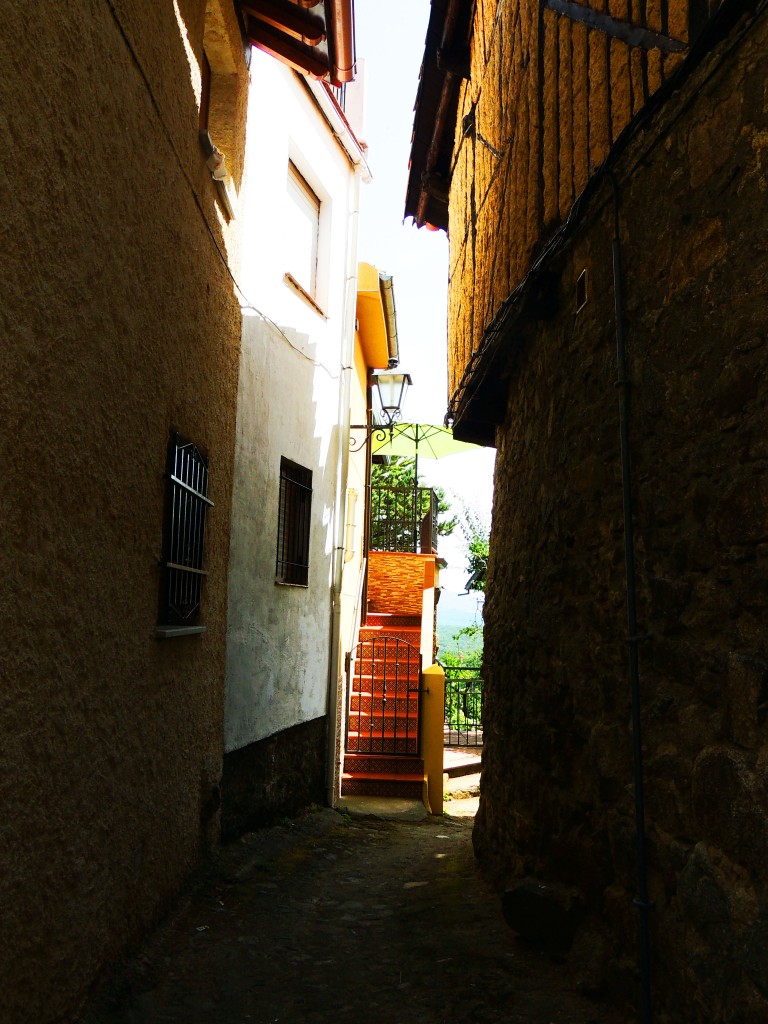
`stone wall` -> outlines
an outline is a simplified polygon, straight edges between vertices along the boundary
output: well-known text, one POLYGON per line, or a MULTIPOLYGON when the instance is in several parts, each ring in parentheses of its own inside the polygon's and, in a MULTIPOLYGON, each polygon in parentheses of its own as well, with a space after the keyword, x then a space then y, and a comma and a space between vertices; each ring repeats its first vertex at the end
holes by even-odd
MULTIPOLYGON (((625 126, 681 62, 681 54, 633 46, 546 8, 540 0, 477 0, 474 17, 470 77, 460 95, 450 196, 449 395, 454 393, 471 356, 504 299, 523 278, 534 255, 553 228, 566 219, 576 199, 625 126)), ((718 0, 605 0, 590 6, 614 18, 643 26, 686 43, 718 0)))
MULTIPOLYGON (((0 985, 4 1023, 64 1020, 102 966, 151 923, 218 834, 218 796, 221 771, 226 583, 241 315, 225 257, 236 244, 236 223, 226 224, 198 139, 198 107, 189 54, 201 60, 206 11, 222 10, 234 22, 232 5, 190 0, 162 4, 141 0, 111 4, 63 0, 55 9, 35 1, 5 4, 0 42, 3 89, 0 245, 3 287, 0 375, 3 552, 0 596, 3 642, 0 657, 0 803, 2 810, 0 853, 0 985), (173 427, 204 449, 210 458, 210 497, 201 621, 207 633, 164 641, 156 638, 162 545, 166 450, 173 427)), ((238 169, 247 76, 237 24, 233 24, 231 69, 232 167, 238 169)))
MULTIPOLYGON (((768 19, 763 12, 745 36, 743 18, 625 148, 616 162, 631 392, 631 451, 639 610, 641 692, 648 830, 654 999, 659 1021, 758 1023, 768 1019, 768 873, 765 854, 768 839, 768 442, 766 404, 768 378, 766 201, 768 197, 768 19)), ((484 773, 475 838, 477 854, 502 886, 524 876, 573 887, 588 912, 572 954, 579 982, 587 988, 611 987, 632 1000, 637 993, 637 929, 634 818, 612 256, 613 196, 607 180, 592 196, 569 240, 546 265, 558 284, 550 319, 521 325, 507 341, 508 409, 498 440, 493 528, 485 618, 486 684, 484 773), (577 279, 587 269, 587 304, 577 313, 577 279)))
POLYGON ((325 802, 327 718, 323 717, 293 727, 225 755, 222 782, 222 836, 226 841, 291 814, 314 803, 321 804, 325 802))

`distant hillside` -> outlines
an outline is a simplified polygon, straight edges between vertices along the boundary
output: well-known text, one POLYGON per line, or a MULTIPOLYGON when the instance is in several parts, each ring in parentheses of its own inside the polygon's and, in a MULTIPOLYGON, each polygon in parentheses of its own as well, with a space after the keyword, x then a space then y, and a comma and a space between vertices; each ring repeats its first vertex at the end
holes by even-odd
POLYGON ((483 648, 483 634, 482 629, 472 637, 461 636, 458 641, 454 639, 454 635, 461 629, 461 625, 450 625, 440 624, 437 629, 438 641, 441 654, 445 652, 460 653, 465 656, 471 653, 481 653, 483 648))

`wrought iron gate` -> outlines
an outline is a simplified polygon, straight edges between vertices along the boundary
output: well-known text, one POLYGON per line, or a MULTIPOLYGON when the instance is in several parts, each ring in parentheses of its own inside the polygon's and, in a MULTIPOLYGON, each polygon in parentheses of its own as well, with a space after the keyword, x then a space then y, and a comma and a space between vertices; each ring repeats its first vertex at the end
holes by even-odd
POLYGON ((421 654, 417 647, 401 639, 391 636, 378 636, 360 642, 348 660, 348 690, 347 726, 345 749, 347 753, 362 753, 388 755, 419 755, 421 705, 421 654))
POLYGON ((478 668, 470 668, 443 666, 446 675, 445 690, 444 743, 447 746, 481 746, 483 742, 482 722, 483 682, 478 668))

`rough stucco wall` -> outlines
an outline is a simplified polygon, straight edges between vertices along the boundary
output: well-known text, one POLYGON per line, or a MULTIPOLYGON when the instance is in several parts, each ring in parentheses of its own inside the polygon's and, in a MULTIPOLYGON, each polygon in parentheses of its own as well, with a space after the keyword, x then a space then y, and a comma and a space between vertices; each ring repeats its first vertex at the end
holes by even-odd
MULTIPOLYGON (((54 15, 42 3, 7 5, 0 48, 4 100, 0 134, 6 158, 0 178, 4 356, 0 363, 4 539, 0 615, 3 620, 0 785, 3 820, 0 853, 0 976, 4 1022, 40 1024, 66 1014, 102 965, 151 921, 217 832, 216 792, 221 769, 226 576, 240 316, 227 272, 213 242, 226 249, 213 189, 197 140, 198 113, 172 4, 118 3, 115 9, 152 85, 156 107, 106 3, 64 1, 54 15), (173 426, 209 451, 212 510, 208 522, 202 636, 162 642, 155 639, 166 445, 173 426)), ((204 4, 181 1, 192 44, 200 53, 204 4)))
POLYGON ((331 587, 338 520, 334 509, 344 499, 339 431, 344 375, 353 353, 355 281, 348 276, 357 263, 351 213, 356 207, 357 183, 353 167, 299 76, 263 53, 253 53, 251 75, 254 85, 249 104, 249 125, 241 209, 244 239, 241 280, 251 308, 243 320, 229 573, 225 749, 229 753, 327 714, 331 657, 331 587), (312 471, 312 491, 308 588, 277 584, 275 579, 281 456, 312 471), (286 238, 286 214, 292 201, 287 188, 289 159, 295 161, 320 201, 317 298, 322 314, 285 284, 284 274, 295 266, 294 239, 286 238))
MULTIPOLYGON (((767 18, 728 64, 707 81, 723 47, 632 145, 619 163, 627 335, 632 386, 632 444, 640 632, 651 637, 640 649, 652 928, 653 984, 659 1021, 755 1022, 768 1018, 766 845, 768 841, 766 576, 768 568, 768 446, 766 442, 766 209, 768 154, 767 18), (639 162, 658 126, 660 142, 639 162)), ((634 995, 637 923, 626 638, 625 590, 611 262, 612 208, 607 187, 591 208, 593 219, 557 264, 559 316, 515 339, 508 413, 499 437, 490 573, 485 614, 486 686, 484 774, 475 839, 478 854, 502 884, 527 874, 580 888, 591 916, 573 957, 582 984, 614 983, 634 995), (575 281, 585 267, 590 278, 590 302, 575 315, 575 281)))
MULTIPOLYGON (((470 76, 460 96, 450 197, 449 394, 454 394, 467 364, 499 306, 524 277, 541 242, 562 221, 623 128, 678 65, 681 55, 661 56, 658 51, 632 50, 619 40, 543 8, 539 0, 478 0, 475 11, 470 76), (475 108, 475 132, 462 138, 462 119, 475 108)), ((687 42, 689 34, 689 0, 609 0, 593 6, 620 20, 628 20, 687 42)))
POLYGON ((269 323, 251 316, 245 320, 242 344, 229 575, 227 676, 225 714, 225 750, 229 752, 327 713, 331 605, 329 587, 333 541, 329 511, 334 501, 337 433, 331 426, 337 407, 338 382, 313 364, 314 347, 306 336, 292 335, 291 342, 269 323), (308 587, 279 585, 275 582, 281 455, 313 471, 308 587), (327 416, 317 413, 324 392, 327 416), (270 395, 282 395, 280 403, 270 403, 270 395))

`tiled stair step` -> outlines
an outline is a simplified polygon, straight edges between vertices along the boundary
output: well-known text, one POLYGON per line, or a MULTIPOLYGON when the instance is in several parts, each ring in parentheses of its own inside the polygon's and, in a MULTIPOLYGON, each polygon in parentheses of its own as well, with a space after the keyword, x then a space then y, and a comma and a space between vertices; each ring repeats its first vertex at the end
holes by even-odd
POLYGON ((373 650, 364 642, 362 650, 356 653, 355 660, 356 665, 368 666, 372 663, 376 665, 397 665, 404 668, 410 665, 417 668, 420 660, 418 647, 405 648, 402 644, 397 652, 394 645, 385 647, 383 643, 376 643, 373 650))
POLYGON ((371 672, 369 666, 359 666, 352 679, 356 682, 361 682, 368 685, 372 680, 380 687, 384 681, 394 686, 396 680, 400 685, 400 689, 405 683, 410 683, 412 689, 418 689, 420 674, 418 670, 413 668, 408 672, 403 668, 395 672, 394 666, 383 666, 371 672), (364 671, 358 671, 362 667, 364 671))
POLYGON ((388 694, 385 702, 381 695, 372 694, 366 690, 362 692, 356 692, 351 695, 350 708, 350 714, 368 713, 380 713, 385 709, 391 714, 397 715, 401 714, 418 714, 418 709, 417 693, 413 693, 406 697, 404 693, 396 696, 388 694))
POLYGON ((414 775, 422 776, 424 772, 424 763, 422 758, 410 756, 394 756, 347 753, 344 758, 344 771, 353 774, 380 773, 414 775))
POLYGON ((418 664, 420 652, 418 646, 407 646, 401 643, 397 651, 394 644, 385 645, 383 641, 363 641, 362 650, 356 653, 355 659, 356 663, 369 663, 373 661, 377 663, 396 663, 401 665, 418 664))
POLYGON ((423 782, 423 775, 415 774, 403 775, 398 773, 386 772, 345 773, 342 778, 351 778, 377 780, 393 780, 397 779, 405 781, 419 782, 423 782))
POLYGON ((396 700, 411 703, 418 702, 420 689, 415 685, 409 687, 401 684, 396 688, 388 682, 385 689, 379 681, 371 688, 370 681, 361 688, 353 686, 351 694, 351 699, 366 700, 373 699, 381 703, 385 698, 387 702, 396 700))
POLYGON ((420 677, 418 673, 405 675, 398 674, 396 680, 394 674, 386 676, 382 674, 373 676, 369 674, 357 675, 353 676, 353 692, 376 692, 381 693, 386 682, 386 688, 393 693, 403 694, 407 692, 418 693, 419 689, 420 677))
POLYGON ((420 627, 400 627, 389 629, 384 627, 368 626, 360 626, 359 640, 363 641, 378 640, 384 640, 385 637, 392 641, 391 646, 395 646, 394 641, 398 639, 409 643, 418 648, 420 643, 421 631, 420 627))
POLYGON ((350 736, 362 736, 374 738, 396 736, 405 739, 417 735, 418 723, 418 718, 415 714, 408 717, 402 716, 372 716, 356 713, 350 720, 350 736))
POLYGON ((409 691, 416 693, 420 690, 420 673, 397 673, 397 677, 393 671, 386 674, 382 672, 373 674, 367 673, 353 675, 353 691, 381 691, 386 683, 386 689, 393 692, 404 693, 409 691))
POLYGON ((372 729, 350 729, 348 733, 350 746, 355 749, 364 746, 360 753, 365 753, 366 749, 376 752, 380 749, 382 754, 402 754, 409 750, 411 743, 416 744, 413 753, 416 754, 418 750, 419 735, 416 729, 403 730, 383 729, 379 726, 372 729))
POLYGON ((419 675, 419 660, 417 656, 395 658, 391 656, 384 657, 383 652, 372 657, 369 653, 364 652, 361 656, 357 657, 355 663, 355 673, 370 674, 373 669, 374 674, 382 674, 386 668, 388 674, 394 674, 395 665, 399 674, 409 672, 413 675, 419 675))
POLYGON ((351 709, 350 714, 350 725, 354 725, 361 721, 368 723, 372 715, 379 721, 383 715, 387 722, 393 723, 408 720, 412 722, 418 719, 419 709, 417 703, 413 702, 407 707, 394 708, 394 702, 387 702, 386 706, 375 707, 351 709))
POLYGON ((382 637, 391 636, 395 639, 401 638, 401 634, 408 635, 412 635, 420 633, 421 629, 421 625, 420 621, 415 621, 409 625, 388 626, 369 621, 361 624, 360 630, 368 633, 369 637, 360 637, 363 639, 369 639, 375 637, 382 637))
POLYGON ((357 660, 370 659, 378 660, 397 661, 403 663, 418 661, 420 652, 419 647, 420 635, 413 637, 413 642, 401 640, 399 644, 395 643, 390 637, 384 638, 362 638, 362 650, 357 656, 357 660))
POLYGON ((344 775, 342 779, 341 792, 343 796, 371 796, 418 800, 422 798, 424 782, 423 778, 368 778, 344 775))
POLYGON ((408 737, 400 737, 396 739, 389 737, 382 738, 381 734, 372 736, 359 736, 353 733, 349 733, 347 743, 352 752, 363 755, 380 756, 418 756, 419 740, 417 733, 409 733, 408 737))
POLYGON ((386 664, 391 665, 419 665, 419 645, 408 647, 402 643, 396 647, 393 643, 387 643, 383 640, 363 640, 362 649, 355 657, 355 663, 382 665, 386 664))
POLYGON ((411 627, 420 628, 421 616, 415 615, 399 615, 395 613, 385 612, 368 612, 365 623, 366 626, 390 626, 398 629, 411 627))

